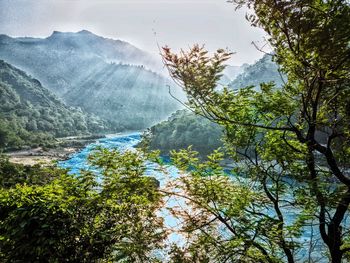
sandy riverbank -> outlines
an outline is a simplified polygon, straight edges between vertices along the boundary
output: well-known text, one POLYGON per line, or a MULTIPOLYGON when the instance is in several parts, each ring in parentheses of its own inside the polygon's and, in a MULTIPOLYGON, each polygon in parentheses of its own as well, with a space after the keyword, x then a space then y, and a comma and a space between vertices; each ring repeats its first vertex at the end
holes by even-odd
MULTIPOLYGON (((61 138, 57 138, 58 143, 58 147, 48 149, 40 147, 29 149, 10 152, 5 153, 9 158, 10 162, 17 163, 25 165, 33 165, 37 164, 48 165, 53 163, 56 161, 65 160, 72 154, 79 151, 87 145, 95 142, 100 139, 105 138, 109 138, 123 135, 125 133, 115 133, 113 134, 101 135, 79 136, 73 136, 61 138)), ((131 132, 125 132, 126 135, 131 132)))
POLYGON ((80 148, 72 147, 60 147, 52 149, 47 150, 40 147, 32 149, 16 151, 7 153, 6 154, 9 158, 10 162, 23 164, 26 165, 30 165, 41 164, 46 165, 51 164, 55 161, 67 159, 69 155, 79 151, 80 148))

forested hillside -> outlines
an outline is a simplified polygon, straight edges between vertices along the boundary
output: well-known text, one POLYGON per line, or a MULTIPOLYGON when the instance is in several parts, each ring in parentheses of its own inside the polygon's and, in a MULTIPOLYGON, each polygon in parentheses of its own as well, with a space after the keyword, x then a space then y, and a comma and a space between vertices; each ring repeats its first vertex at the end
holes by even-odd
POLYGON ((193 149, 199 152, 201 156, 205 156, 222 145, 220 138, 222 137, 222 128, 218 125, 200 116, 194 115, 193 113, 186 110, 180 110, 171 115, 167 121, 164 121, 150 128, 148 135, 145 137, 151 150, 160 149, 162 154, 168 155, 170 150, 177 150, 186 148, 192 145, 193 149))
POLYGON ((24 146, 31 146, 53 142, 54 137, 58 137, 94 133, 99 133, 107 131, 108 127, 106 123, 99 118, 92 115, 84 113, 79 108, 68 107, 50 91, 43 87, 39 81, 32 78, 22 71, 1 60, 0 62, 0 148, 16 148, 24 146))
MULTIPOLYGON (((153 71, 160 68, 159 63, 146 53, 126 42, 104 38, 84 30, 77 33, 70 33, 54 32, 49 38, 12 38, 6 35, 0 35, 0 57, 13 65, 22 69, 41 81, 43 85, 63 99, 68 105, 81 107, 82 109, 95 114, 110 121, 116 130, 133 129, 142 129, 164 119, 177 109, 179 109, 179 105, 168 93, 168 85, 172 85, 167 79, 153 71)), ((176 96, 180 96, 180 89, 173 88, 173 92, 176 96)))

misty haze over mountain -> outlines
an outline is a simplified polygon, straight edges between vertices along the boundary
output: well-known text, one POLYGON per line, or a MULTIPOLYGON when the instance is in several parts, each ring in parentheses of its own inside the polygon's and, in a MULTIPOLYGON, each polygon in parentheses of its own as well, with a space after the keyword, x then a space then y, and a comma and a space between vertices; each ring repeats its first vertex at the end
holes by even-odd
POLYGON ((137 48, 126 42, 104 38, 84 30, 76 33, 53 32, 51 36, 43 39, 37 38, 12 38, 6 35, 0 35, 0 58, 13 65, 23 70, 39 80, 46 87, 64 100, 68 105, 80 107, 87 112, 96 114, 100 117, 109 121, 116 130, 135 129, 142 129, 163 119, 181 106, 168 94, 168 86, 172 86, 173 94, 179 97, 183 96, 179 88, 175 87, 162 73, 161 61, 158 61, 148 53, 137 48))

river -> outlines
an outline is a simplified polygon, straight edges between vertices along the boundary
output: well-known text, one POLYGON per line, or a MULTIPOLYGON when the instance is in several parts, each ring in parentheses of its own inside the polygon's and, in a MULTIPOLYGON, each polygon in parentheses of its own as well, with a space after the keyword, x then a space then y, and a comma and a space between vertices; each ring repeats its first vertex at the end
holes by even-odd
MULTIPOLYGON (((97 169, 88 164, 87 159, 90 153, 97 147, 101 147, 109 149, 117 149, 121 151, 134 149, 141 139, 140 133, 127 133, 100 139, 95 142, 88 145, 80 151, 71 155, 69 159, 59 162, 58 165, 63 168, 69 169, 70 173, 79 174, 80 170, 93 170, 97 169)), ((172 165, 167 166, 167 172, 163 173, 158 170, 156 164, 149 162, 145 165, 147 166, 146 175, 150 175, 156 178, 159 182, 162 189, 171 181, 179 177, 179 171, 172 165)), ((177 218, 171 215, 167 208, 165 208, 160 211, 161 216, 164 217, 164 224, 171 232, 168 239, 169 243, 175 243, 180 244, 184 242, 184 240, 177 230, 179 230, 180 223, 177 218)), ((301 237, 297 238, 302 245, 308 246, 312 235, 316 234, 311 232, 319 232, 315 228, 313 229, 309 228, 304 231, 301 237)), ((166 200, 165 207, 171 208, 175 206, 185 206, 185 201, 174 197, 166 200)), ((302 261, 306 260, 308 256, 307 249, 301 249, 297 254, 302 261)), ((287 220, 291 222, 295 220, 296 211, 285 211, 287 216, 287 220)), ((314 258, 318 258, 319 262, 326 262, 324 257, 322 257, 320 253, 317 248, 312 254, 314 258)))
MULTIPOLYGON (((132 150, 140 142, 141 138, 140 133, 126 133, 124 134, 116 135, 112 137, 103 138, 98 140, 94 143, 88 145, 80 151, 73 154, 66 160, 58 162, 59 167, 68 169, 73 174, 78 174, 82 170, 95 170, 97 169, 89 165, 87 160, 92 151, 98 147, 110 149, 117 149, 121 151, 132 150)), ((178 178, 179 174, 177 169, 173 166, 168 166, 166 174, 161 172, 157 169, 158 165, 147 161, 146 167, 147 166, 146 174, 155 177, 159 182, 162 189, 170 182, 168 181, 178 178)), ((160 211, 161 215, 164 219, 165 227, 172 233, 169 235, 168 242, 171 243, 175 242, 178 244, 183 242, 183 239, 181 235, 177 233, 180 223, 177 218, 171 215, 167 208, 165 208, 160 211)), ((179 198, 174 197, 166 199, 165 207, 171 208, 177 205, 183 205, 184 201, 179 198)))

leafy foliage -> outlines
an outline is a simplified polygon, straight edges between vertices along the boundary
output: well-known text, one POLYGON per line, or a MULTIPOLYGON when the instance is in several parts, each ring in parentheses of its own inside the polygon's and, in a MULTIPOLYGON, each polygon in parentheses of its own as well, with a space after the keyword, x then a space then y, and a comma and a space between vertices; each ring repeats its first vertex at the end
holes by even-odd
MULTIPOLYGON (((277 62, 287 78, 286 83, 279 89, 272 83, 262 83, 258 91, 251 86, 238 90, 225 89, 218 91, 215 87, 230 53, 219 49, 211 58, 203 48, 195 46, 188 52, 172 53, 168 47, 163 48, 163 57, 171 75, 187 94, 189 107, 224 127, 226 132, 226 148, 237 161, 237 172, 244 174, 260 188, 263 196, 253 200, 258 203, 264 196, 268 204, 266 212, 251 210, 252 225, 259 221, 260 216, 266 219, 264 231, 254 236, 254 240, 263 240, 263 248, 268 250, 254 260, 261 262, 289 261, 297 262, 300 245, 297 241, 301 230, 318 221, 316 239, 320 239, 322 245, 315 250, 327 254, 331 262, 340 263, 347 255, 349 251, 348 237, 349 231, 346 219, 350 202, 349 152, 349 107, 350 29, 347 25, 350 21, 350 6, 348 1, 312 1, 234 0, 238 7, 246 5, 254 11, 247 16, 253 25, 263 28, 269 36, 268 40, 273 49, 273 60, 277 62), (298 211, 296 219, 291 226, 286 219, 288 214, 284 207, 298 211), (273 235, 266 235, 271 228, 273 235), (259 216, 255 217, 257 211, 259 216)), ((320 255, 313 253, 315 246, 311 240, 306 249, 310 260, 318 260, 320 255)), ((213 234, 206 232, 219 243, 205 243, 215 249, 224 243, 213 234)), ((228 221, 236 220, 235 215, 227 217, 228 221)), ((248 246, 249 242, 243 240, 239 245, 248 246)), ((206 221, 201 226, 206 226, 210 221, 206 221)), ((230 251, 234 251, 237 246, 233 246, 230 251)))
POLYGON ((39 165, 30 166, 26 166, 19 164, 11 163, 6 155, 0 155, 0 188, 7 189, 13 187, 17 184, 38 185, 44 185, 59 177, 62 172, 60 169, 53 169, 53 167, 42 167, 39 165))
MULTIPOLYGON (((157 216, 156 212, 161 204, 161 196, 157 190, 157 185, 153 177, 144 177, 145 168, 144 159, 136 152, 130 152, 120 153, 116 151, 101 150, 91 157, 91 163, 99 167, 101 174, 84 172, 79 177, 68 174, 64 171, 51 168, 53 173, 58 175, 45 183, 32 183, 28 180, 22 181, 21 176, 23 169, 18 166, 12 166, 12 174, 18 177, 18 184, 12 184, 0 189, 0 205, 1 209, 0 224, 0 258, 2 262, 11 262, 15 261, 28 262, 99 262, 103 261, 124 262, 151 262, 156 259, 155 250, 160 249, 165 235, 162 229, 162 219, 157 216)), ((2 174, 10 168, 7 162, 1 166, 2 174)), ((38 169, 36 175, 45 179, 47 175, 38 169)))
MULTIPOLYGON (((184 174, 172 187, 179 190, 173 191, 173 195, 182 197, 187 200, 188 208, 176 207, 172 210, 173 214, 181 219, 183 235, 188 236, 187 248, 174 248, 173 257, 180 257, 187 262, 283 262, 284 257, 283 244, 287 247, 296 249, 298 245, 292 238, 301 233, 298 219, 285 222, 274 211, 270 200, 266 196, 265 190, 274 194, 272 189, 277 187, 280 194, 284 192, 280 187, 272 182, 268 186, 250 179, 263 175, 255 169, 240 171, 249 172, 249 178, 243 178, 237 169, 235 174, 225 172, 222 168, 223 153, 216 151, 209 155, 207 162, 200 162, 195 151, 188 150, 172 151, 172 159, 175 165, 181 169, 184 174), (269 190, 264 189, 263 186, 267 187, 269 190)), ((284 202, 284 211, 294 208, 284 202)))
MULTIPOLYGON (((164 121, 151 127, 147 135, 144 140, 147 138, 150 149, 160 149, 162 153, 167 155, 173 148, 177 150, 186 148, 192 144, 194 150, 198 151, 202 157, 207 155, 219 147, 223 146, 221 139, 223 132, 219 125, 209 121, 205 118, 183 110, 175 113, 166 121, 164 121)), ((271 56, 265 55, 264 57, 252 65, 244 65, 238 70, 242 71, 234 80, 228 84, 228 87, 233 89, 242 88, 248 86, 260 87, 260 83, 274 81, 276 85, 281 86, 283 82, 279 73, 277 65, 271 61, 271 56)), ((218 82, 222 85, 222 76, 218 82)), ((228 69, 232 71, 232 66, 228 69)), ((225 67, 224 74, 227 69, 225 67)), ((237 72, 238 69, 234 68, 237 72)))

